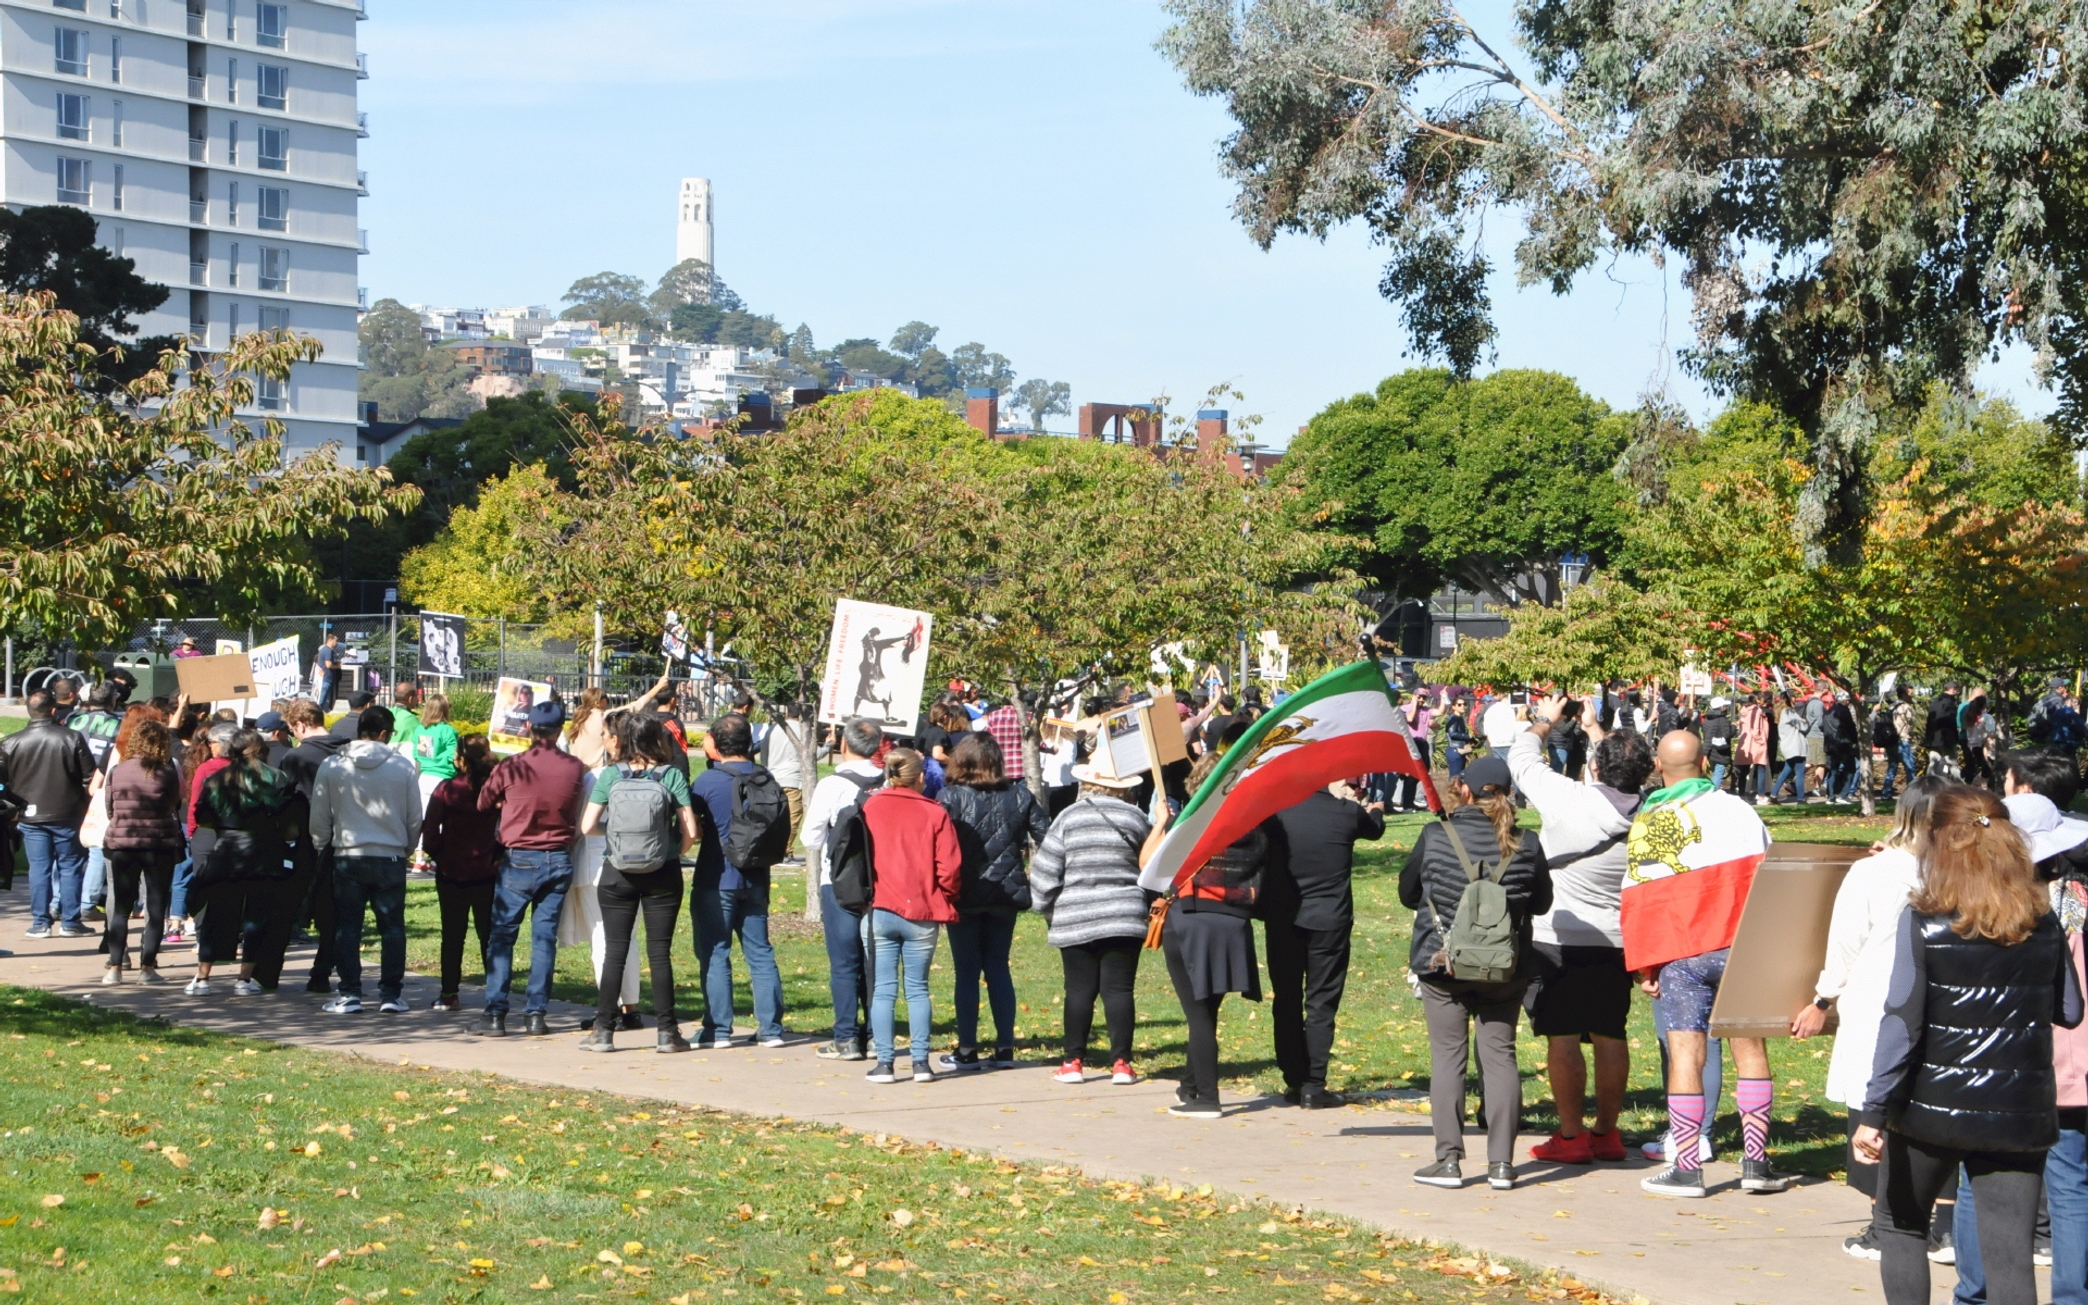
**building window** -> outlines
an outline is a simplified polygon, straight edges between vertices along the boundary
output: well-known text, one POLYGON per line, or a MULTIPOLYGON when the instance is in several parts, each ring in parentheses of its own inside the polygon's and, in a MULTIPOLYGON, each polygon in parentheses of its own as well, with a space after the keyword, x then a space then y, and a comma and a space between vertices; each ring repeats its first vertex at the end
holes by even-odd
POLYGON ((241 311, 238 302, 233 302, 228 305, 228 324, 229 338, 236 339, 240 332, 241 311))
POLYGON ((259 165, 264 170, 286 171, 289 131, 284 128, 261 127, 257 130, 259 165))
POLYGON ((288 330, 290 323, 290 310, 286 307, 261 306, 259 310, 259 328, 265 331, 273 331, 288 330))
POLYGON ((54 46, 56 72, 86 77, 88 70, 88 44, 89 34, 82 29, 57 28, 54 46))
POLYGON ((90 185, 91 167, 90 160, 61 156, 57 159, 57 202, 85 206, 90 202, 90 185))
POLYGON ((120 83, 122 79, 122 52, 121 39, 117 37, 111 37, 111 54, 110 79, 112 83, 120 83))
POLYGON ((89 140, 89 96, 61 93, 57 97, 57 134, 60 138, 83 141, 89 140))
POLYGON ((284 407, 284 387, 281 381, 271 377, 263 376, 256 379, 256 405, 263 410, 278 411, 284 407))
POLYGON ((227 102, 236 105, 239 101, 239 84, 238 59, 228 59, 227 64, 227 102))
POLYGON ((228 155, 228 164, 236 167, 239 163, 240 125, 238 120, 229 120, 227 131, 228 155))
POLYGON ((287 248, 264 246, 260 247, 260 271, 259 288, 265 291, 287 292, 287 284, 290 252, 287 248))
POLYGON ((124 206, 124 190, 125 184, 124 165, 116 164, 113 168, 113 175, 111 201, 111 208, 116 211, 122 211, 124 206))
POLYGON ((239 209, 240 197, 239 184, 236 180, 228 183, 228 202, 227 225, 237 227, 239 220, 239 209))
POLYGON ((257 103, 263 109, 286 110, 289 67, 262 63, 257 65, 257 103))
POLYGON ((122 0, 109 0, 108 9, 109 18, 113 20, 120 20, 123 16, 123 5, 122 0))
POLYGON ((117 226, 112 229, 111 248, 119 255, 123 254, 127 246, 127 229, 121 226, 117 226))
POLYGON ((286 231, 289 208, 289 190, 285 188, 262 187, 259 191, 259 225, 262 230, 286 231))
MULTIPOLYGON (((238 242, 230 242, 228 253, 228 285, 235 288, 239 286, 240 264, 240 246, 238 242)), ((232 311, 234 322, 234 334, 236 334, 236 326, 237 306, 233 304, 232 311)))
POLYGON ((287 25, 287 6, 279 3, 260 3, 256 5, 257 27, 257 44, 264 47, 281 49, 286 47, 287 25))
POLYGON ((124 102, 120 99, 112 100, 112 144, 120 149, 124 143, 124 102))
POLYGON ((84 13, 86 9, 86 0, 52 0, 55 7, 84 13))

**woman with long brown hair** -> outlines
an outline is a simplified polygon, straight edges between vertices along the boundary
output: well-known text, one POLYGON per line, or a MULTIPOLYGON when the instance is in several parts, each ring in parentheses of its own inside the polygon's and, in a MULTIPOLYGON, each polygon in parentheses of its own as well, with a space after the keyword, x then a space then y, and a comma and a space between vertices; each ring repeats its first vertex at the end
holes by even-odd
MULTIPOLYGON (((149 983, 164 982, 157 966, 175 867, 184 852, 180 770, 171 757, 172 738, 165 724, 144 714, 126 720, 120 735, 123 757, 107 775, 106 798, 109 813, 104 845, 110 872, 110 903, 104 926, 108 958, 103 984, 118 984, 128 960, 129 917, 143 885, 145 916, 140 944, 139 981, 149 983)), ((151 713, 151 708, 137 707, 133 713, 151 713)))
POLYGON ((989 733, 966 732, 949 751, 945 785, 937 798, 955 823, 963 858, 957 920, 947 927, 955 976, 956 1049, 942 1058, 945 1067, 968 1072, 1013 1060, 1016 1040, 1017 995, 1010 965, 1016 918, 1033 902, 1024 862, 1030 847, 1041 844, 1050 824, 1025 783, 1007 779, 1001 748, 989 733), (983 1054, 978 1038, 979 992, 983 977, 997 1036, 994 1054, 983 1054))
POLYGON ((498 810, 480 811, 477 797, 494 763, 486 735, 475 733, 461 737, 454 751, 457 774, 440 782, 426 804, 421 843, 434 865, 440 922, 439 970, 440 990, 430 1009, 453 1012, 459 1010, 463 951, 467 926, 475 930, 483 966, 490 936, 492 903, 499 874, 498 810))
POLYGON ((1514 1187, 1513 1154, 1522 1101, 1515 1049, 1516 1030, 1528 981, 1531 918, 1552 909, 1553 892, 1549 866, 1535 830, 1519 830, 1509 768, 1501 758, 1490 756, 1471 761, 1448 788, 1456 805, 1441 822, 1424 827, 1400 874, 1400 902, 1417 913, 1411 935, 1410 968, 1417 977, 1431 1043, 1431 1108, 1436 1160, 1416 1173, 1414 1181, 1439 1187, 1461 1188, 1466 1065, 1475 1024, 1483 1083, 1489 1187, 1503 1190, 1514 1187), (1461 978, 1452 973, 1446 947, 1467 889, 1482 877, 1498 885, 1505 894, 1519 954, 1506 978, 1461 978))
POLYGON ((1884 1020, 1852 1147, 1863 1160, 1880 1165, 1872 1227, 1881 1249, 1881 1274, 1887 1305, 1925 1305, 1930 1297, 1926 1245, 1932 1203, 1964 1167, 1978 1204, 1979 1245, 1991 1305, 2036 1305, 2033 1238, 2046 1152, 2060 1139, 2051 1028, 2080 1026, 2084 1004, 2064 935, 2026 846, 1999 797, 1968 784, 1952 784, 1935 798, 1920 883, 1901 917, 1884 1020))

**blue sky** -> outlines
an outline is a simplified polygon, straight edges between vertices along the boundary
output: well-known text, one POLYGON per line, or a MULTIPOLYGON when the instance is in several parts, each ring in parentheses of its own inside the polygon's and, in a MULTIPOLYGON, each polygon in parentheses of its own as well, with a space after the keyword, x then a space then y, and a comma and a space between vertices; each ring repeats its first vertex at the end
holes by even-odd
MULTIPOLYGON (((1259 437, 1277 446, 1323 405, 1410 365, 1394 309, 1375 293, 1381 260, 1356 230, 1257 249, 1233 221, 1214 155, 1228 123, 1218 103, 1191 97, 1152 47, 1165 16, 1146 0, 373 0, 358 33, 373 73, 361 86, 373 136, 361 145, 373 192, 362 210, 373 248, 361 275, 373 297, 458 306, 553 303, 575 278, 605 269, 656 277, 672 263, 678 179, 708 175, 716 190, 718 271, 755 309, 810 326, 821 343, 890 333, 914 318, 940 326, 943 348, 975 339, 1009 356, 1020 376, 1069 381, 1075 402, 1141 402, 1166 393, 1185 414, 1214 383, 1231 383, 1247 396, 1226 406, 1265 417, 1259 437)), ((1498 279, 1498 366, 1558 369, 1615 406, 1661 388, 1701 416, 1715 405, 1672 361, 1689 334, 1688 299, 1669 274, 1632 262, 1591 274, 1564 300, 1498 279)), ((2018 357, 1982 379, 2035 412, 2050 407, 2018 357)), ((1507 4, 1487 0, 1471 13, 1482 29, 1507 37, 1507 4)))

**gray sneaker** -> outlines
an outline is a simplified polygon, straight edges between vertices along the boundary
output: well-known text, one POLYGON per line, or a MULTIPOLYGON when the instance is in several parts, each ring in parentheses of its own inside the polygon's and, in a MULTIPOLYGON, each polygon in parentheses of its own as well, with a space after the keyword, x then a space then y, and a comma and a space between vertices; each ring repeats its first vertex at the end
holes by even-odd
POLYGON ((1459 1160, 1445 1159, 1416 1171, 1412 1179, 1417 1183, 1447 1189, 1460 1189, 1465 1183, 1459 1160))
POLYGON ((1670 1167, 1641 1181, 1641 1189, 1653 1195, 1672 1198, 1701 1199, 1707 1196, 1702 1168, 1686 1170, 1670 1167))
POLYGON ((819 1058, 827 1060, 860 1061, 867 1059, 867 1054, 858 1046, 852 1042, 830 1041, 820 1045, 816 1050, 816 1054, 819 1058))
POLYGON ((1791 1186, 1793 1179, 1791 1175, 1775 1172, 1766 1160, 1743 1159, 1741 1190, 1752 1193, 1773 1194, 1785 1191, 1791 1186))

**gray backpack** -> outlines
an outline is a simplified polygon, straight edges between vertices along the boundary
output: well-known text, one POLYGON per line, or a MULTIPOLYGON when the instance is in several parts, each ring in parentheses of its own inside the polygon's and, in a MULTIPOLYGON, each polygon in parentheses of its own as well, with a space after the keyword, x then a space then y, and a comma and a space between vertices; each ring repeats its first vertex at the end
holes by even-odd
POLYGON ((627 766, 620 766, 618 779, 610 790, 605 810, 605 864, 621 872, 652 872, 677 861, 680 850, 679 838, 675 838, 674 797, 661 778, 668 771, 664 766, 636 772, 627 766))
POLYGON ((1441 825, 1468 879, 1451 925, 1446 931, 1431 897, 1428 905, 1443 946, 1436 958, 1437 967, 1459 981, 1502 982, 1513 977, 1518 962, 1519 940, 1507 893, 1498 878, 1488 878, 1487 868, 1500 862, 1473 862, 1453 823, 1445 820, 1441 825))

